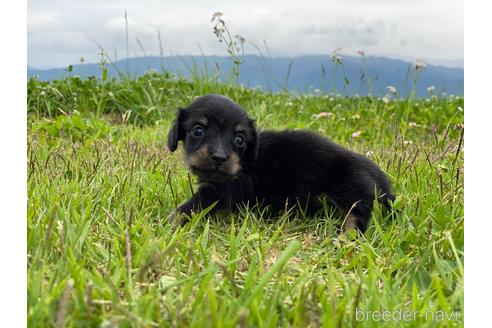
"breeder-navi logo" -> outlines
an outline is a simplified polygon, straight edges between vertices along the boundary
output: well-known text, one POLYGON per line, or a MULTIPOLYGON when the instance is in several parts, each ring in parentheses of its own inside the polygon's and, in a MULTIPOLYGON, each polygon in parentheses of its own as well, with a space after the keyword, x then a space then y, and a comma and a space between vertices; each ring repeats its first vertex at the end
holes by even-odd
POLYGON ((419 311, 402 310, 402 309, 390 311, 389 310, 373 311, 363 311, 356 308, 356 321, 386 321, 406 321, 404 322, 414 321, 418 318, 424 319, 426 321, 444 322, 447 321, 456 321, 460 319, 460 314, 454 311, 448 312, 439 310, 437 311, 433 311, 429 310, 422 313, 419 311))

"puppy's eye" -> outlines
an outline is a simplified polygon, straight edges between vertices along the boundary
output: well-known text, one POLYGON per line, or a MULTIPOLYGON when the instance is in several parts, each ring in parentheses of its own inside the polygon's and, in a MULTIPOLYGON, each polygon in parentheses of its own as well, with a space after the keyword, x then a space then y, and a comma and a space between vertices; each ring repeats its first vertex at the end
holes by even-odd
POLYGON ((243 146, 245 141, 244 137, 241 135, 236 135, 234 139, 233 140, 234 144, 239 147, 243 146))
POLYGON ((196 137, 201 137, 205 135, 205 128, 202 126, 195 126, 192 131, 192 135, 196 137))

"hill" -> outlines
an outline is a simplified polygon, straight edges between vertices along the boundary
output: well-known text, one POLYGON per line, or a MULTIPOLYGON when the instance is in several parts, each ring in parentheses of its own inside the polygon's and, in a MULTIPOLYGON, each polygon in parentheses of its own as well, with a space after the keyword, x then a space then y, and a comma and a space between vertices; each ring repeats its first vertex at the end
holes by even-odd
MULTIPOLYGON (((240 69, 239 82, 250 87, 260 86, 263 90, 275 92, 285 89, 294 92, 312 92, 317 89, 327 93, 335 91, 347 95, 365 95, 369 93, 379 96, 386 94, 386 86, 394 86, 402 96, 407 96, 413 87, 414 77, 413 63, 382 57, 358 57, 344 56, 342 65, 334 65, 329 55, 317 55, 294 57, 262 57, 254 55, 245 55, 240 69)), ((121 74, 126 74, 133 78, 142 75, 149 70, 167 70, 189 79, 196 74, 199 78, 215 76, 226 82, 230 77, 232 65, 230 58, 223 56, 173 56, 171 57, 138 57, 121 60, 108 64, 108 76, 117 77, 121 74)), ((415 86, 418 96, 426 96, 428 86, 434 86, 437 93, 445 92, 449 94, 463 95, 464 85, 464 69, 441 66, 429 65, 420 72, 415 86)), ((63 78, 71 74, 85 78, 91 76, 101 76, 100 64, 94 63, 73 65, 73 70, 69 73, 67 68, 39 69, 27 66, 27 79, 35 76, 44 81, 63 78)))

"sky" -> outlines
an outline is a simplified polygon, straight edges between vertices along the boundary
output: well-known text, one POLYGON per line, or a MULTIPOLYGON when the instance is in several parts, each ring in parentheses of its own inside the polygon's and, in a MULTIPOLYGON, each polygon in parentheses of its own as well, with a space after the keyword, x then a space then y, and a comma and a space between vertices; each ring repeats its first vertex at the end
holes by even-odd
POLYGON ((86 0, 82 1, 66 0, 28 0, 28 32, 27 37, 28 65, 39 68, 58 67, 79 63, 81 56, 87 62, 98 62, 100 58, 100 45, 112 60, 126 58, 125 25, 124 11, 127 11, 129 56, 159 55, 158 31, 161 36, 164 55, 178 54, 183 55, 226 55, 224 44, 219 42, 213 32, 212 14, 220 11, 231 33, 243 36, 246 40, 244 51, 250 54, 259 54, 254 44, 267 54, 266 47, 272 56, 289 56, 330 54, 339 47, 342 55, 357 55, 357 50, 364 50, 367 55, 397 58, 413 61, 419 57, 431 63, 462 67, 464 55, 464 25, 462 0, 310 0, 300 1, 218 0, 214 1, 186 0, 86 0))

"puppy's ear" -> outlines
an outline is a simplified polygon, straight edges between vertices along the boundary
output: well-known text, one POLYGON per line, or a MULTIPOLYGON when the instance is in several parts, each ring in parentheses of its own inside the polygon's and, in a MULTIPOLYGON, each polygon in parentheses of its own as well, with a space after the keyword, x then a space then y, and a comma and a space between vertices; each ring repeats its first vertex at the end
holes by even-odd
POLYGON ((170 151, 172 152, 176 151, 178 145, 178 141, 180 140, 184 140, 185 136, 185 132, 183 127, 183 123, 185 114, 185 109, 179 108, 177 114, 176 118, 173 122, 172 126, 168 134, 168 139, 167 144, 170 151))
POLYGON ((259 148, 259 141, 258 134, 256 128, 255 121, 251 119, 250 119, 248 123, 249 132, 250 138, 248 141, 245 157, 251 160, 256 160, 258 156, 259 148))

